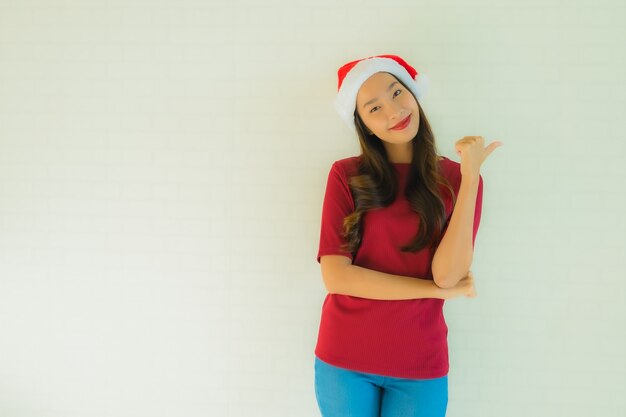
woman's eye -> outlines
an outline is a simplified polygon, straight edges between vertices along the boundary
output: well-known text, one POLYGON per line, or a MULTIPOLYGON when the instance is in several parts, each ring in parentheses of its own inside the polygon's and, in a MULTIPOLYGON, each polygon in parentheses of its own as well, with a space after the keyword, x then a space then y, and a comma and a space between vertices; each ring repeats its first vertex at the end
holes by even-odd
POLYGON ((395 93, 400 92, 402 91, 399 89, 395 91, 394 94, 394 97, 398 95, 396 94, 395 93))
POLYGON ((373 111, 379 107, 377 106, 373 107, 370 111, 370 113, 375 112, 373 111))

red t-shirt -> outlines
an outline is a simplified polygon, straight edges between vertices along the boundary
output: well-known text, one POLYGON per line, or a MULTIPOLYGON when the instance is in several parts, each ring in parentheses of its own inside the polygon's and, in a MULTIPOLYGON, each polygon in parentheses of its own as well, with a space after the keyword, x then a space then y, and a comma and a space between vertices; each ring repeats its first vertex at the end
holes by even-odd
MULTIPOLYGON (((401 300, 380 300, 328 293, 323 304, 315 355, 329 364, 357 371, 401 378, 427 379, 445 376, 449 370, 447 336, 448 330, 443 314, 444 300, 433 298, 401 300)), ((393 163, 399 184, 397 197, 390 206, 366 212, 363 218, 363 235, 361 245, 354 256, 339 249, 346 240, 341 235, 343 218, 354 211, 354 204, 347 179, 356 173, 359 155, 335 161, 329 172, 322 211, 320 241, 317 262, 324 255, 343 255, 349 257, 354 265, 393 274, 432 280, 431 262, 434 252, 426 248, 414 253, 401 252, 399 247, 411 241, 419 227, 419 216, 412 211, 403 193, 409 167, 409 163, 393 163)), ((460 163, 444 158, 438 161, 441 174, 446 177, 458 196, 461 178, 460 163)), ((480 175, 475 211, 472 243, 474 243, 481 216, 483 179, 480 175)), ((444 186, 440 186, 447 213, 446 229, 452 213, 452 202, 444 186)))

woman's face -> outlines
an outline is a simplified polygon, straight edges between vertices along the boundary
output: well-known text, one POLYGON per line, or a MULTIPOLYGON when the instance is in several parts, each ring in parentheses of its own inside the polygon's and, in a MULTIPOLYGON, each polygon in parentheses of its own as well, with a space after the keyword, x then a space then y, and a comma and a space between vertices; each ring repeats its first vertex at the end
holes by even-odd
POLYGON ((391 144, 405 144, 409 142, 416 136, 419 126, 419 109, 418 104, 411 92, 406 88, 392 75, 386 72, 378 72, 369 77, 362 85, 357 94, 356 104, 358 113, 367 128, 380 139, 391 144), (399 122, 403 122, 398 128, 393 129, 399 122), (407 124, 407 117, 410 117, 407 124))

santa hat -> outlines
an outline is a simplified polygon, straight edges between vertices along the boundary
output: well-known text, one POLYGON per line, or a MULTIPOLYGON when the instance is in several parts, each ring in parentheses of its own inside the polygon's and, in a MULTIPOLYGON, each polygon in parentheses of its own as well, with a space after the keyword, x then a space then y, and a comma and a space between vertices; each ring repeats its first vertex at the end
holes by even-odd
POLYGON ((340 67, 338 71, 338 90, 337 95, 334 101, 334 105, 341 118, 348 124, 351 129, 356 130, 354 122, 354 113, 356 106, 356 98, 358 91, 361 86, 369 77, 378 72, 387 72, 392 74, 403 83, 411 90, 418 100, 422 98, 428 87, 428 81, 423 73, 419 74, 413 67, 397 55, 391 55, 387 54, 368 57, 349 62, 340 67))

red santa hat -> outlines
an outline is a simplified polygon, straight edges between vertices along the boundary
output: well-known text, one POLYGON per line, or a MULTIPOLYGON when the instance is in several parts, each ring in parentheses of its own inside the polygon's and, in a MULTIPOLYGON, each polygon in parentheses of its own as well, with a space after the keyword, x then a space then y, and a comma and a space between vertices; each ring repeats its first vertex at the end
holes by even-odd
POLYGON ((334 103, 335 108, 343 120, 348 124, 351 129, 356 130, 354 122, 354 113, 356 106, 356 96, 361 86, 369 77, 378 72, 387 72, 392 74, 403 83, 411 90, 418 100, 422 98, 428 87, 428 81, 426 77, 423 73, 419 73, 410 65, 399 56, 386 54, 368 57, 349 62, 340 67, 338 71, 338 91, 334 103))

